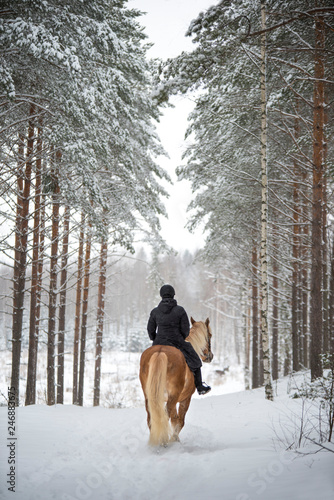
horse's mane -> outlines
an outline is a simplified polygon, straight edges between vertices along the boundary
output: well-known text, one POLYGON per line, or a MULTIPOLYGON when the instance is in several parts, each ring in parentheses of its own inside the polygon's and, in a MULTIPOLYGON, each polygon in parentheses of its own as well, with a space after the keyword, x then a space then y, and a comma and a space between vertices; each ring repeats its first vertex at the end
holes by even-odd
POLYGON ((201 357, 203 354, 203 352, 207 345, 208 334, 207 329, 204 322, 198 321, 193 324, 190 330, 189 335, 186 339, 186 341, 189 341, 198 355, 201 357))

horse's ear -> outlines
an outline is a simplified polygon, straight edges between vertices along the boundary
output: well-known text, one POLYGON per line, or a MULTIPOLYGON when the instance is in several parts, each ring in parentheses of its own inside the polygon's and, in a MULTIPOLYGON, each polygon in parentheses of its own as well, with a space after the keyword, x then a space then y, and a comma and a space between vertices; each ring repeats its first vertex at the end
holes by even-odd
POLYGON ((191 321, 192 325, 196 322, 193 318, 194 317, 191 317, 191 321))
POLYGON ((205 322, 205 324, 208 328, 210 322, 209 318, 207 318, 205 322))

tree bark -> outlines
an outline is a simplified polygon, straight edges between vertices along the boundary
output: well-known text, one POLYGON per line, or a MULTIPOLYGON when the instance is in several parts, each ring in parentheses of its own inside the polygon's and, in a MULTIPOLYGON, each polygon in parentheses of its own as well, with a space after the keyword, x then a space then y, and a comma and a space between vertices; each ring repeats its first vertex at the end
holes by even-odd
POLYGON ((108 252, 107 239, 102 241, 100 255, 100 268, 98 290, 97 324, 96 337, 95 371, 94 382, 94 406, 98 406, 100 401, 101 366, 102 354, 103 331, 104 327, 105 305, 106 273, 107 267, 107 250, 108 252))
MULTIPOLYGON (((266 33, 261 34, 261 187, 262 194, 261 199, 261 329, 263 356, 263 372, 265 392, 266 399, 273 400, 273 393, 271 377, 271 368, 269 344, 268 317, 268 266, 267 243, 268 200, 267 171, 267 111, 266 88, 266 33)), ((266 4, 265 0, 261 0, 261 26, 262 30, 266 30, 266 4)))
POLYGON ((257 250, 256 245, 254 245, 252 255, 252 388, 256 388, 260 386, 259 379, 259 327, 258 323, 259 319, 258 308, 258 296, 257 265, 257 250))
MULTIPOLYGON (((327 176, 324 174, 323 185, 323 193, 322 216, 323 216, 322 223, 323 236, 322 245, 322 251, 323 267, 322 271, 323 275, 323 330, 323 352, 328 354, 329 350, 330 339, 329 320, 329 281, 328 258, 329 249, 328 238, 328 225, 327 216, 328 210, 327 201, 328 203, 327 194, 327 176)), ((324 137, 323 166, 324 172, 327 172, 327 146, 326 130, 328 123, 328 98, 325 83, 324 85, 324 137)), ((324 57, 324 65, 325 63, 325 55, 324 57)))
POLYGON ((88 308, 89 283, 90 275, 90 264, 91 242, 91 229, 89 225, 87 232, 86 241, 85 259, 84 270, 84 283, 83 292, 82 313, 81 332, 80 345, 80 352, 79 375, 78 398, 78 405, 83 406, 84 379, 85 363, 85 358, 86 338, 87 330, 88 308))
MULTIPOLYGON (((310 209, 308 201, 310 197, 308 190, 304 188, 303 195, 303 200, 301 205, 302 223, 303 223, 302 228, 301 253, 301 290, 302 294, 301 327, 301 333, 303 344, 303 365, 305 368, 309 368, 309 290, 309 266, 310 262, 309 249, 309 221, 310 217, 309 210, 310 209)), ((304 186, 308 184, 308 176, 306 168, 302 169, 302 183, 304 186)))
POLYGON ((35 201, 34 223, 33 234, 33 241, 31 281, 30 310, 29 339, 27 378, 26 394, 25 405, 31 405, 36 403, 36 381, 37 363, 38 337, 36 329, 37 313, 38 285, 38 267, 40 256, 40 245, 41 199, 41 192, 42 160, 41 156, 42 150, 42 128, 40 124, 38 128, 36 154, 35 201))
MULTIPOLYGON (((17 189, 18 189, 16 218, 15 239, 15 257, 13 277, 13 312, 12 335, 12 363, 11 386, 15 388, 16 400, 16 405, 19 405, 19 391, 20 369, 21 345, 23 318, 24 295, 25 291, 27 251, 28 230, 29 205, 31 181, 34 137, 34 122, 29 119, 28 128, 28 134, 25 167, 24 173, 24 138, 22 134, 19 135, 18 168, 17 189)), ((34 115, 35 109, 34 105, 30 106, 30 116, 34 115)))
POLYGON ((322 229, 323 216, 322 212, 323 194, 324 164, 324 106, 325 102, 324 85, 324 59, 325 37, 325 30, 323 17, 319 16, 315 18, 315 71, 314 92, 313 141, 313 182, 312 217, 312 254, 311 277, 311 313, 310 322, 311 344, 310 354, 311 376, 312 380, 322 376, 323 372, 321 359, 323 336, 323 318, 322 309, 323 305, 322 294, 322 238, 323 234, 322 229))
POLYGON ((322 243, 322 285, 323 307, 323 352, 326 353, 328 352, 329 344, 329 294, 328 262, 328 248, 327 225, 327 184, 326 179, 324 176, 323 185, 323 197, 322 214, 323 218, 322 223, 322 230, 323 234, 322 243))
MULTIPOLYGON (((300 306, 299 302, 300 295, 299 291, 300 249, 300 194, 299 169, 297 160, 294 160, 294 172, 293 195, 293 226, 292 249, 292 298, 291 302, 292 332, 292 363, 293 371, 295 372, 299 371, 300 367, 300 306)), ((296 141, 299 135, 299 126, 298 117, 295 120, 294 133, 296 141)))
MULTIPOLYGON (((57 268, 58 254, 59 232, 59 196, 60 190, 57 176, 58 172, 54 172, 53 176, 54 190, 52 197, 53 201, 52 212, 52 236, 51 247, 50 270, 49 299, 48 337, 47 373, 47 405, 54 405, 56 401, 55 392, 55 350, 56 328, 57 293, 57 268)), ((56 164, 60 161, 61 154, 57 150, 56 157, 56 164)))
POLYGON ((272 267, 273 277, 272 286, 273 290, 272 293, 272 374, 273 380, 277 380, 279 376, 279 367, 278 360, 279 356, 278 349, 278 323, 279 317, 278 296, 279 292, 278 287, 278 276, 279 270, 278 266, 277 241, 276 242, 277 235, 277 231, 275 227, 273 230, 273 262, 272 267))
POLYGON ((59 298, 59 317, 58 340, 58 349, 57 392, 57 404, 63 404, 64 400, 64 358, 65 336, 66 299, 67 281, 67 272, 68 254, 69 238, 70 208, 66 204, 63 217, 63 240, 61 262, 60 287, 59 298))
POLYGON ((21 297, 20 289, 22 286, 22 281, 20 265, 21 261, 21 243, 23 207, 24 173, 24 137, 20 134, 19 138, 18 161, 17 184, 16 226, 15 229, 15 251, 14 258, 13 281, 13 313, 12 336, 12 363, 11 386, 15 388, 16 392, 16 405, 19 406, 19 384, 20 366, 21 346, 22 324, 22 314, 23 300, 21 297))
POLYGON ((84 235, 85 217, 82 213, 80 228, 79 238, 78 261, 77 288, 76 289, 75 323, 74 334, 73 357, 73 404, 78 404, 78 384, 79 362, 79 346, 80 324, 81 302, 82 279, 83 275, 83 263, 84 241, 84 235))
POLYGON ((250 324, 251 318, 251 311, 250 302, 247 306, 247 312, 245 315, 245 366, 244 371, 245 389, 248 390, 250 389, 250 344, 251 346, 250 338, 251 322, 250 324))
MULTIPOLYGON (((35 328, 37 340, 39 338, 40 322, 41 308, 42 304, 41 300, 42 294, 43 267, 44 253, 45 231, 46 207, 46 195, 42 194, 41 208, 40 221, 40 239, 39 248, 38 269, 37 286, 36 309, 36 321, 35 328)), ((42 172, 46 170, 42 167, 42 172)))
POLYGON ((334 239, 333 237, 332 244, 331 260, 330 285, 329 310, 329 330, 330 334, 329 343, 329 350, 330 354, 334 355, 334 239))

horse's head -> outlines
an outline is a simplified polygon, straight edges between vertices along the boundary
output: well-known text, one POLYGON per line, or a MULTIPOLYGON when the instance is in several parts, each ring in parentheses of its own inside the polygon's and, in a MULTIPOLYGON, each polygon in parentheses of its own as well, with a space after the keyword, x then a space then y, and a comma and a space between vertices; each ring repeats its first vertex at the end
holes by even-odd
POLYGON ((206 319, 205 322, 201 321, 197 322, 191 317, 191 322, 193 327, 198 328, 201 332, 202 342, 200 348, 200 356, 203 362, 210 363, 213 359, 213 354, 211 348, 211 340, 212 336, 209 318, 206 319))

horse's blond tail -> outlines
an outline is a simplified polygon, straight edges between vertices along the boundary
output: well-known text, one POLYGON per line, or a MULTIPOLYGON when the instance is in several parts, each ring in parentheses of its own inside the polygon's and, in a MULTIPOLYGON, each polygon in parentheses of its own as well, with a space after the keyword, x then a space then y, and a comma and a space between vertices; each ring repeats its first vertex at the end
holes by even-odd
POLYGON ((146 394, 150 419, 150 433, 149 444, 154 446, 167 444, 170 436, 169 421, 165 403, 165 399, 167 376, 167 367, 168 363, 167 354, 160 352, 158 352, 153 354, 149 362, 149 368, 146 386, 146 394))

